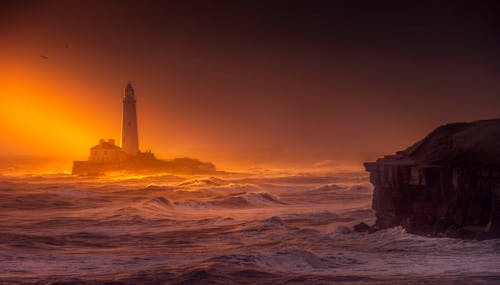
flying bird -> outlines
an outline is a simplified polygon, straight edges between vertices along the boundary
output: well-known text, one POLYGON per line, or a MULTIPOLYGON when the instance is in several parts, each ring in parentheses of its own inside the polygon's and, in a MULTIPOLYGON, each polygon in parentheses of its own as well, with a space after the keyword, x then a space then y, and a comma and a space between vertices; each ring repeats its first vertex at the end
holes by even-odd
POLYGON ((41 58, 46 60, 47 58, 48 60, 48 57, 44 55, 40 55, 41 58))

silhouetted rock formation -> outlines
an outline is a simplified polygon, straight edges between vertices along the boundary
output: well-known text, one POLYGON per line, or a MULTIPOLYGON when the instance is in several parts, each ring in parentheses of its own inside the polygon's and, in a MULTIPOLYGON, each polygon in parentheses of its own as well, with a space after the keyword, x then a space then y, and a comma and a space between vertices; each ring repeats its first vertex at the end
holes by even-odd
POLYGON ((448 124, 436 129, 423 139, 405 150, 379 159, 375 162, 365 163, 366 170, 370 172, 370 180, 375 187, 372 206, 376 213, 376 223, 373 227, 381 229, 401 225, 410 233, 439 236, 483 238, 500 237, 500 119, 448 124))

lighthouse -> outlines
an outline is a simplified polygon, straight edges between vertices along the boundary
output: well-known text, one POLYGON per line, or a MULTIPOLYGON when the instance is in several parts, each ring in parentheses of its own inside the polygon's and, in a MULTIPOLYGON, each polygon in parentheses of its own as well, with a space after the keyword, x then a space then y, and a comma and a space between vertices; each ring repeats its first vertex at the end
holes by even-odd
POLYGON ((202 162, 196 159, 186 158, 182 158, 166 161, 157 159, 151 151, 140 152, 138 144, 138 129, 137 124, 136 101, 134 90, 130 82, 125 87, 124 97, 122 101, 123 105, 121 139, 120 146, 116 145, 114 139, 105 140, 101 139, 98 144, 90 148, 90 155, 87 161, 73 161, 72 174, 79 175, 102 175, 109 172, 122 171, 133 173, 188 173, 199 174, 216 173, 216 167, 211 163, 202 162))
POLYGON ((136 111, 136 100, 133 87, 130 82, 126 85, 123 100, 122 126, 121 135, 121 147, 124 152, 128 155, 133 156, 139 153, 138 138, 137 116, 136 111))

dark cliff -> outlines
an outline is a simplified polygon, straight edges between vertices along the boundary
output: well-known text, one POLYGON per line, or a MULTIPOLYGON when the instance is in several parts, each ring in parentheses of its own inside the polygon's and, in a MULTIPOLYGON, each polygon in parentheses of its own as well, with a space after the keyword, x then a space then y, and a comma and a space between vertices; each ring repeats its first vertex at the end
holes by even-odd
POLYGON ((370 172, 370 180, 375 187, 372 204, 377 219, 374 228, 381 229, 401 225, 409 232, 423 235, 440 236, 482 238, 500 237, 500 119, 463 123, 455 123, 442 126, 436 129, 423 139, 407 149, 379 159, 375 162, 365 163, 366 170, 370 172))

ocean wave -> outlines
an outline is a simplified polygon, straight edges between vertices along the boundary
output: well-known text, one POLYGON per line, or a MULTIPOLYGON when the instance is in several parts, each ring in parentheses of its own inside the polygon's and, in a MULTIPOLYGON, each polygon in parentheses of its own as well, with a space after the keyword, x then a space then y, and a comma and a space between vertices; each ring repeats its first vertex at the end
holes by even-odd
POLYGON ((211 178, 201 179, 194 179, 182 182, 178 184, 178 186, 187 187, 196 187, 217 186, 221 186, 227 184, 228 182, 223 179, 214 177, 209 177, 211 178))
POLYGON ((287 249, 267 254, 243 254, 225 255, 212 258, 210 261, 214 261, 220 263, 232 263, 249 267, 265 268, 268 271, 284 271, 288 272, 307 271, 318 269, 327 269, 356 264, 361 262, 355 259, 337 255, 339 256, 332 255, 320 256, 313 252, 301 249, 287 249))
POLYGON ((152 184, 151 184, 146 187, 142 189, 141 190, 141 191, 154 192, 161 192, 173 190, 177 189, 176 187, 172 186, 163 186, 152 184))
POLYGON ((352 226, 361 221, 372 225, 375 213, 371 209, 371 187, 365 174, 295 175, 283 174, 279 177, 256 175, 229 175, 205 178, 201 176, 183 177, 161 176, 127 178, 105 177, 0 177, 0 221, 0 282, 48 284, 55 283, 171 284, 194 283, 233 284, 237 283, 256 284, 333 284, 415 284, 440 283, 440 276, 449 283, 496 283, 500 275, 499 264, 500 240, 466 241, 444 238, 429 238, 410 234, 401 228, 388 229, 369 234, 352 231, 352 226))
POLYGON ((234 195, 223 196, 219 196, 209 200, 203 201, 197 200, 177 201, 173 202, 173 204, 180 207, 184 207, 197 209, 215 208, 219 207, 224 208, 239 208, 262 207, 285 205, 285 203, 280 201, 278 198, 271 194, 264 192, 252 193, 248 193, 244 192, 242 193, 238 193, 234 195))
POLYGON ((172 203, 167 199, 163 197, 156 197, 144 202, 144 207, 151 208, 156 210, 160 210, 173 207, 172 206, 172 203))

